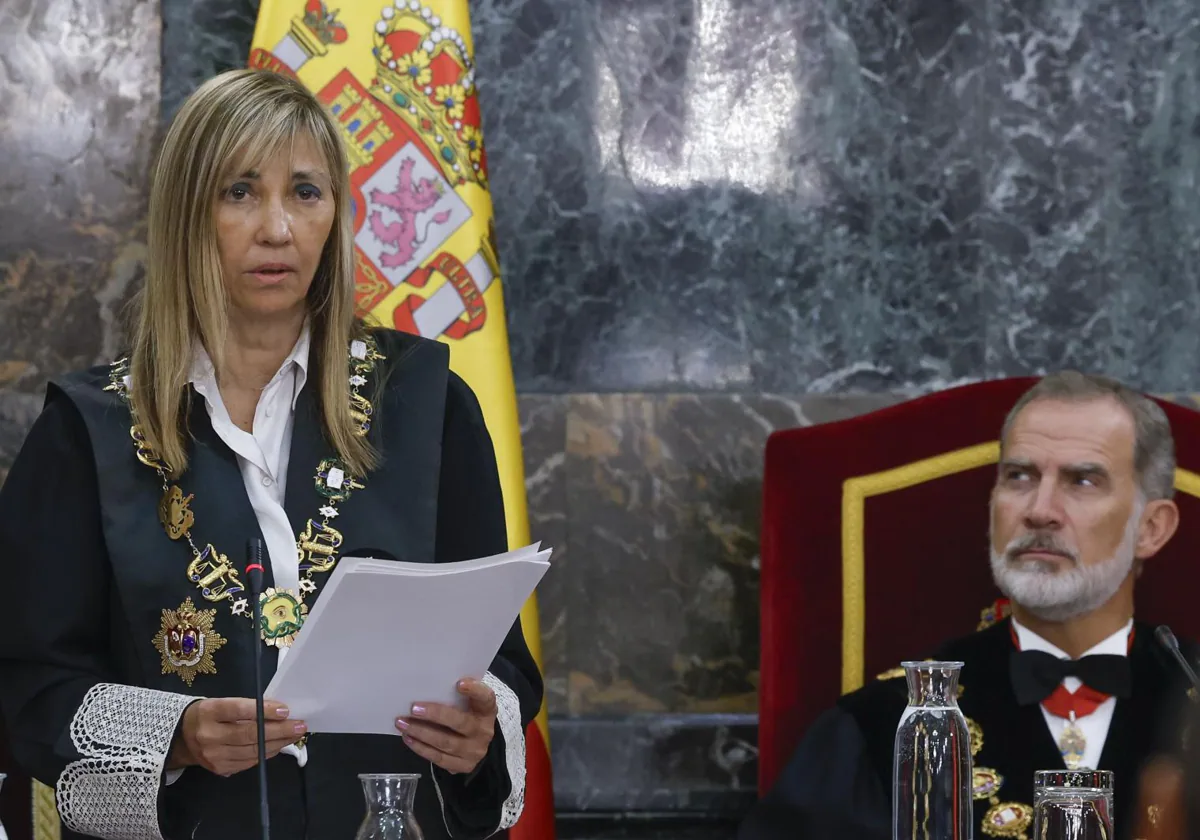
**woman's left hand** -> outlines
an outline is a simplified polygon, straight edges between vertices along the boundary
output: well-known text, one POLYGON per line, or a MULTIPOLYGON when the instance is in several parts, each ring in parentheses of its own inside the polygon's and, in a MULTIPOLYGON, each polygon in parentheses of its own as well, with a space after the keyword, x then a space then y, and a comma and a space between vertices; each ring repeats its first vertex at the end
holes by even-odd
POLYGON ((468 698, 468 710, 435 703, 414 704, 411 715, 397 719, 396 726, 403 734, 405 743, 417 754, 451 773, 460 774, 472 772, 485 757, 493 737, 497 710, 495 696, 491 688, 482 682, 467 678, 458 683, 457 690, 468 698))

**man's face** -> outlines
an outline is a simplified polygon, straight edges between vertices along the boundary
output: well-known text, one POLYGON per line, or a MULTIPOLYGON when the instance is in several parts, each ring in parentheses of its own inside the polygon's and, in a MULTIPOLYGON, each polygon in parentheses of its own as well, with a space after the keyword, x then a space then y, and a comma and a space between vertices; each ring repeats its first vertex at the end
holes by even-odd
POLYGON ((1131 573, 1144 504, 1140 501, 1134 466, 1134 420, 1117 400, 1102 398, 1083 402, 1035 401, 1020 411, 1003 446, 1002 457, 991 505, 992 569, 998 585, 1010 598, 1046 620, 1066 620, 1091 611, 1109 601, 1131 573))

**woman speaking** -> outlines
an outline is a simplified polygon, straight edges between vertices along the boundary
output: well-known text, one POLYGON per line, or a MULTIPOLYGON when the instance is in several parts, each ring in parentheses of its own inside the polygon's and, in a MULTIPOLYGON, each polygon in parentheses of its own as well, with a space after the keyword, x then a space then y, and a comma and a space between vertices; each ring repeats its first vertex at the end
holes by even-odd
MULTIPOLYGON (((0 492, 0 575, 7 598, 0 612, 0 701, 17 762, 52 787, 69 837, 249 840, 258 836, 257 757, 252 646, 262 645, 266 681, 288 649, 341 555, 363 547, 409 562, 450 562, 495 554, 508 549, 500 485, 492 444, 474 394, 448 367, 447 346, 389 330, 368 329, 355 318, 352 219, 347 160, 338 126, 311 93, 290 78, 258 71, 235 71, 212 79, 191 96, 170 126, 152 172, 146 274, 127 358, 50 382, 46 402, 0 492), (262 624, 255 629, 241 562, 249 538, 261 538, 267 549, 262 624)), ((483 680, 461 680, 462 705, 421 704, 396 710, 396 736, 312 735, 278 703, 268 702, 265 734, 272 830, 277 838, 352 838, 365 810, 357 773, 421 773, 415 813, 427 837, 483 837, 516 822, 524 792, 524 728, 541 704, 542 682, 517 622, 483 680)), ((425 656, 421 638, 395 638, 395 658, 425 656)))

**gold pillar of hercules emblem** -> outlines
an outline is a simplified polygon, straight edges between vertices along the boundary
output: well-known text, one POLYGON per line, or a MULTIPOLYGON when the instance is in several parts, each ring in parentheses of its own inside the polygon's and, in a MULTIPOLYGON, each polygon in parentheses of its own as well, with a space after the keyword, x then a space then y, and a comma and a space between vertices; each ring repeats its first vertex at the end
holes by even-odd
POLYGON ((335 556, 342 544, 343 538, 340 532, 328 526, 309 519, 297 542, 298 553, 301 567, 308 566, 315 572, 324 572, 329 570, 335 562, 335 556))
POLYGON ((230 564, 226 556, 218 553, 212 545, 208 545, 205 550, 190 563, 187 569, 189 579, 200 587, 203 597, 211 602, 223 600, 244 589, 237 569, 230 564))

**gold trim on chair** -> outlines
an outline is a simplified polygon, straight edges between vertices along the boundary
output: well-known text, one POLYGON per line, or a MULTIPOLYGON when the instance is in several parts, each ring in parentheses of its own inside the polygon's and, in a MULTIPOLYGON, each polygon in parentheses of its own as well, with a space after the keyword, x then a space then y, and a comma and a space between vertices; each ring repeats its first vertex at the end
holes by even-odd
POLYGON ((848 693, 862 687, 864 680, 865 622, 865 577, 864 514, 866 498, 911 487, 925 482, 997 462, 999 457, 999 442, 992 442, 961 449, 880 472, 849 478, 844 481, 842 507, 843 617, 842 693, 848 693))
POLYGON ((61 823, 57 810, 54 789, 34 780, 32 784, 32 800, 33 836, 34 840, 61 840, 61 823))
MULTIPOLYGON (((842 635, 842 692, 849 693, 864 685, 865 656, 865 500, 870 497, 904 489, 929 481, 999 462, 999 442, 991 442, 957 450, 883 471, 849 478, 843 482, 842 525, 843 630, 842 635)), ((1200 499, 1200 474, 1177 468, 1175 474, 1176 490, 1200 499)))
POLYGON ((1200 498, 1200 474, 1178 468, 1175 471, 1175 489, 1195 498, 1200 498))

